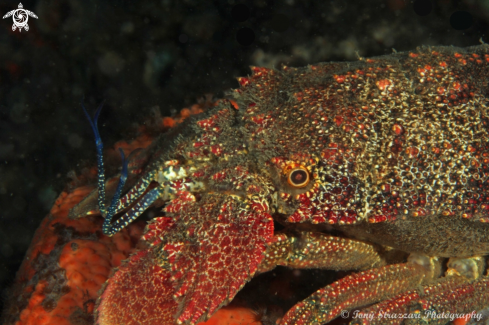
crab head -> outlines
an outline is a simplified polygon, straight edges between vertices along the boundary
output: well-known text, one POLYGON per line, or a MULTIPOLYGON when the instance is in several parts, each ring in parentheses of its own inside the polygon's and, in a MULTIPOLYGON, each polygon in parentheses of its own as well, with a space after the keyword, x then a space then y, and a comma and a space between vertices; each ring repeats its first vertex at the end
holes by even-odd
MULTIPOLYGON (((355 175, 358 160, 364 159, 363 165, 373 162, 360 154, 361 144, 352 147, 349 136, 354 127, 348 122, 348 107, 326 112, 326 107, 336 107, 339 98, 332 94, 326 102, 325 88, 330 79, 325 77, 323 89, 317 79, 300 76, 302 80, 309 80, 309 84, 293 83, 296 73, 252 67, 252 76, 237 79, 241 87, 235 91, 233 100, 221 100, 214 109, 187 121, 186 131, 153 162, 152 181, 158 184, 167 203, 163 210, 164 215, 151 220, 143 239, 145 249, 130 258, 108 281, 96 310, 98 324, 165 324, 182 323, 193 324, 206 320, 219 308, 229 303, 243 286, 257 271, 266 253, 267 246, 273 241, 274 223, 300 223, 353 224, 364 216, 368 209, 362 203, 365 193, 360 180, 355 175)), ((367 137, 373 126, 363 126, 367 137)))

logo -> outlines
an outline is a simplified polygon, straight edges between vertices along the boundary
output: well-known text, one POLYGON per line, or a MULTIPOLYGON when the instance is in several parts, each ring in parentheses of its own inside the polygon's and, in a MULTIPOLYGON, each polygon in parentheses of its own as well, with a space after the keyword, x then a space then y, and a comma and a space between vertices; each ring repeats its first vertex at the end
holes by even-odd
POLYGON ((38 17, 37 15, 32 12, 28 10, 23 9, 23 7, 22 3, 19 3, 18 8, 9 12, 3 16, 3 19, 7 18, 11 16, 13 17, 13 22, 12 29, 14 32, 18 28, 21 33, 22 28, 24 28, 27 32, 29 29, 29 27, 27 23, 28 21, 28 16, 30 16, 37 19, 38 17))

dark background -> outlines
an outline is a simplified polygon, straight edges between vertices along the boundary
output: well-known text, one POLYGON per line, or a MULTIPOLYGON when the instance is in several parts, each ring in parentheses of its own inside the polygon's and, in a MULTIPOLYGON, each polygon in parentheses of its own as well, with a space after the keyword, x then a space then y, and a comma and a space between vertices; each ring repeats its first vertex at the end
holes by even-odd
MULTIPOLYGON (((39 1, 22 1, 24 8, 33 11, 40 19, 29 18, 30 31, 12 31, 12 18, 2 19, 0 23, 0 287, 3 303, 7 286, 11 284, 34 232, 73 172, 80 173, 84 167, 95 165, 95 152, 92 132, 79 104, 82 96, 92 111, 105 98, 106 104, 100 120, 100 132, 107 148, 120 139, 131 139, 137 126, 158 112, 167 116, 196 102, 208 94, 219 97, 228 89, 238 87, 235 77, 248 75, 250 65, 279 68, 283 64, 298 66, 324 61, 355 60, 360 56, 373 56, 414 49, 421 45, 448 45, 461 46, 478 45, 481 38, 488 42, 489 1, 403 0, 263 1, 213 1, 191 0, 124 1, 43 0, 39 1)), ((18 7, 17 0, 0 2, 0 16, 18 7)))

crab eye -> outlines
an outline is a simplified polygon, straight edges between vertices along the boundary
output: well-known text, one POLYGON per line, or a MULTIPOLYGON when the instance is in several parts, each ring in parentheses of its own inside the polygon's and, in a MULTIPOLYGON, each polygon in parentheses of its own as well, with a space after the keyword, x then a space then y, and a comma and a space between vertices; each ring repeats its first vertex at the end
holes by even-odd
POLYGON ((306 186, 309 183, 310 179, 308 170, 304 167, 300 166, 295 168, 291 170, 290 171, 288 175, 287 180, 289 184, 290 185, 297 188, 301 188, 306 186))

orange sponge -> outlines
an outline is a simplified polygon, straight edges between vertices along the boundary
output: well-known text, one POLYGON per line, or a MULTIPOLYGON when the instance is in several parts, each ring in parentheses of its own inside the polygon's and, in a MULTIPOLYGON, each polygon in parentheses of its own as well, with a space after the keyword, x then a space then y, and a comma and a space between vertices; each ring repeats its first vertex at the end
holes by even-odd
POLYGON ((258 318, 258 315, 252 310, 248 308, 242 307, 236 307, 230 306, 222 308, 215 313, 209 320, 199 324, 202 325, 262 325, 258 318))

